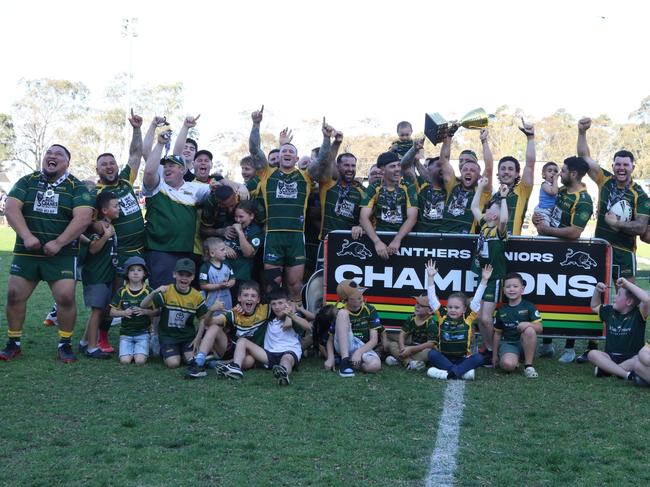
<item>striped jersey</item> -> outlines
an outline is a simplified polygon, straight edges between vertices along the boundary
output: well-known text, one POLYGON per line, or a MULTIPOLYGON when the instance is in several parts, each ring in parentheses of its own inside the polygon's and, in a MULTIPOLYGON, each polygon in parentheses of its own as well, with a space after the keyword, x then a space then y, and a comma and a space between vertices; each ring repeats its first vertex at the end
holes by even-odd
POLYGON ((551 214, 550 221, 550 226, 558 228, 563 228, 573 226, 584 229, 593 212, 593 203, 591 198, 585 187, 581 188, 578 192, 571 193, 565 186, 559 189, 551 214))
POLYGON ((192 341, 196 336, 195 318, 199 319, 203 317, 208 311, 203 295, 197 290, 190 288, 187 292, 183 293, 177 290, 175 284, 169 284, 165 293, 156 293, 153 301, 156 308, 160 308, 161 312, 159 324, 159 334, 161 341, 165 341, 171 343, 182 343, 192 341))
POLYGON ((293 169, 290 173, 285 173, 278 168, 268 167, 260 173, 260 194, 263 200, 266 217, 267 232, 273 232, 286 231, 303 233, 304 229, 305 217, 308 198, 312 188, 313 181, 308 172, 298 169, 293 169))
POLYGON ((323 240, 328 233, 337 230, 350 230, 353 226, 358 225, 359 221, 360 204, 365 194, 364 188, 355 180, 350 185, 336 180, 330 177, 319 182, 319 194, 321 206, 321 231, 318 239, 323 240))
POLYGON ((372 221, 374 221, 376 231, 385 231, 398 232, 407 218, 407 210, 413 207, 417 207, 417 195, 413 186, 400 181, 398 185, 392 189, 387 188, 383 183, 377 182, 370 185, 366 190, 366 194, 361 203, 361 207, 372 208, 372 221))

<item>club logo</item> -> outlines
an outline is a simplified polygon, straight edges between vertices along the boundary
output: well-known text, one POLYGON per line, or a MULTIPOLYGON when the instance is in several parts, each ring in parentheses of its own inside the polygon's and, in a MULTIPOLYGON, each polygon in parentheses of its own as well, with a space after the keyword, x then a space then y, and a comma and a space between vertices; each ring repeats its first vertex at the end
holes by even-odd
POLYGON ((581 268, 588 270, 594 267, 597 267, 597 263, 590 255, 583 251, 573 251, 572 249, 568 249, 564 260, 559 265, 564 266, 574 265, 581 268))
POLYGON ((360 260, 364 260, 371 257, 372 255, 371 251, 363 244, 359 242, 355 241, 350 242, 349 240, 345 239, 342 244, 341 249, 337 252, 337 256, 342 257, 347 255, 359 258, 360 260))

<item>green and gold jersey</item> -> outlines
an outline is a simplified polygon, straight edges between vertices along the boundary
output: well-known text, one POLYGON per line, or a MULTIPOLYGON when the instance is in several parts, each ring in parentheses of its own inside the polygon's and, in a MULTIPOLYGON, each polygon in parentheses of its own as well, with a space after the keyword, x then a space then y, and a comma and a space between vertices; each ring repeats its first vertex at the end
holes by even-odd
MULTIPOLYGON (((124 311, 130 308, 140 307, 141 303, 153 290, 146 284, 138 291, 132 291, 125 283, 113 296, 110 306, 114 309, 124 311)), ((137 336, 149 331, 151 320, 149 316, 143 315, 138 316, 134 315, 132 317, 121 317, 120 334, 128 336, 137 336)))
POLYGON ((153 301, 156 308, 161 308, 161 313, 159 325, 159 332, 160 340, 170 343, 183 343, 192 341, 196 336, 195 317, 200 320, 208 311, 203 295, 198 291, 191 288, 185 293, 179 292, 174 284, 169 284, 165 293, 156 293, 153 301))
POLYGON ((605 324, 606 331, 605 352, 612 353, 616 353, 631 356, 637 354, 644 345, 644 340, 647 316, 643 316, 639 308, 637 306, 626 315, 614 310, 611 305, 602 305, 599 309, 599 317, 605 324))
MULTIPOLYGON (((443 233, 450 233, 469 234, 476 233, 476 223, 471 209, 471 205, 475 192, 475 187, 468 190, 458 181, 451 180, 447 185, 448 196, 445 205, 443 217, 439 231, 443 233)), ((484 191, 481 196, 480 203, 481 207, 489 200, 490 196, 489 192, 484 191)))
POLYGON ((506 274, 505 244, 508 236, 506 232, 500 232, 498 228, 498 224, 491 227, 482 219, 478 238, 476 244, 476 251, 472 263, 472 271, 480 276, 482 270, 487 264, 491 264, 494 269, 490 278, 491 281, 502 279, 506 274))
POLYGON ((418 195, 418 204, 419 210, 417 223, 415 227, 415 231, 420 232, 441 232, 443 227, 443 220, 445 207, 445 203, 448 194, 445 188, 436 189, 431 184, 424 182, 421 186, 418 195))
POLYGON ((260 182, 260 177, 256 175, 247 182, 246 183, 246 187, 249 191, 250 199, 255 203, 256 211, 255 221, 263 226, 266 220, 266 214, 264 204, 264 200, 260 192, 261 183, 260 182))
POLYGON ((410 336, 412 343, 417 345, 429 342, 438 342, 438 328, 435 315, 431 316, 421 323, 417 322, 415 315, 411 315, 402 325, 401 330, 408 336, 410 336))
POLYGON ((117 235, 118 244, 117 253, 122 254, 140 253, 144 248, 145 242, 145 225, 138 199, 133 189, 133 184, 137 175, 132 172, 131 166, 127 164, 122 170, 116 183, 112 185, 106 185, 98 183, 96 187, 96 195, 106 190, 115 193, 119 201, 120 210, 119 217, 112 222, 117 235))
MULTIPOLYGON (((73 209, 83 207, 94 209, 95 199, 88 191, 85 185, 71 174, 65 174, 56 181, 49 181, 42 172, 38 171, 18 179, 7 197, 19 200, 22 204, 22 214, 30 231, 41 243, 41 249, 34 251, 25 249, 22 239, 17 234, 14 249, 14 254, 44 257, 42 245, 57 238, 66 229, 73 217, 73 209)), ((57 255, 62 256, 75 256, 78 252, 78 241, 76 240, 63 247, 57 255)))
POLYGON ((621 231, 616 230, 609 226, 605 221, 605 216, 612 206, 620 200, 626 200, 630 205, 632 209, 632 219, 636 219, 636 215, 650 216, 650 203, 647 195, 639 185, 633 182, 629 186, 621 188, 618 187, 615 179, 611 173, 602 168, 595 181, 599 189, 598 213, 595 233, 595 237, 605 239, 614 247, 631 252, 636 251, 636 235, 629 235, 621 231))
MULTIPOLYGON (((513 188, 511 188, 506 198, 509 216, 508 227, 508 231, 509 235, 521 235, 521 231, 528 203, 533 187, 522 180, 513 188)), ((497 191, 488 203, 488 207, 492 204, 499 195, 497 191)))
POLYGON ((370 337, 370 330, 376 330, 380 332, 382 328, 381 322, 378 314, 374 306, 364 303, 358 311, 354 312, 348 309, 352 332, 354 336, 360 339, 365 343, 369 341, 370 337))
POLYGON ((417 207, 417 195, 413 186, 400 181, 398 185, 392 189, 387 188, 383 183, 379 182, 371 184, 366 190, 365 196, 361 202, 361 207, 372 208, 372 216, 371 221, 374 221, 376 231, 383 231, 398 232, 407 218, 407 210, 413 207, 417 207))
POLYGON ((319 182, 319 193, 321 208, 321 231, 318 239, 323 240, 328 233, 337 230, 351 230, 352 227, 359 224, 360 205, 365 193, 364 189, 356 180, 349 185, 335 180, 330 177, 319 182))
MULTIPOLYGON (((82 268, 82 281, 84 285, 106 283, 112 283, 115 277, 118 262, 117 257, 117 248, 115 235, 108 239, 100 250, 93 254, 88 250, 82 268)), ((90 239, 89 249, 91 244, 101 238, 99 234, 88 232, 85 235, 90 239)))
MULTIPOLYGON (((233 249, 237 254, 237 259, 227 259, 226 262, 233 272, 233 278, 240 280, 247 280, 251 279, 254 261, 254 256, 248 257, 243 256, 238 238, 225 240, 225 244, 233 249)), ((264 238, 264 233, 260 226, 253 221, 249 226, 243 229, 244 234, 246 239, 256 252, 261 245, 264 238)))
POLYGON ((215 194, 211 193, 203 206, 201 214, 201 224, 206 227, 211 228, 221 229, 234 224, 234 212, 231 213, 221 206, 219 201, 215 194))
POLYGON ((251 315, 247 315, 234 310, 229 311, 225 314, 226 320, 226 324, 225 328, 227 333, 232 337, 236 339, 242 337, 249 339, 258 345, 263 346, 264 341, 265 327, 271 313, 271 307, 267 304, 258 304, 251 315))
POLYGON ((305 217, 308 199, 313 183, 312 179, 306 170, 294 169, 288 173, 284 173, 280 169, 268 167, 260 173, 260 194, 263 199, 266 218, 267 232, 281 232, 286 231, 304 233, 305 217))
POLYGON ((496 311, 494 326, 495 333, 501 334, 501 341, 512 343, 519 342, 521 333, 517 328, 521 322, 542 323, 542 321, 540 313, 533 303, 522 299, 519 304, 512 306, 506 303, 496 311))
POLYGON ((449 357, 456 358, 465 357, 471 355, 471 346, 473 334, 472 324, 477 317, 477 312, 471 311, 463 317, 455 319, 448 317, 446 310, 441 307, 433 313, 438 323, 438 335, 437 342, 439 351, 449 357))
POLYGON ((144 188, 143 193, 146 197, 146 249, 167 252, 182 252, 189 253, 193 252, 196 223, 196 207, 205 201, 210 193, 209 185, 195 182, 185 182, 178 188, 174 188, 165 183, 162 168, 158 172, 159 182, 157 187, 151 190, 144 188))
POLYGON ((593 212, 593 202, 585 186, 580 191, 573 193, 569 192, 565 186, 559 189, 556 199, 554 208, 552 210, 550 221, 550 226, 558 228, 563 228, 573 226, 584 229, 593 212))

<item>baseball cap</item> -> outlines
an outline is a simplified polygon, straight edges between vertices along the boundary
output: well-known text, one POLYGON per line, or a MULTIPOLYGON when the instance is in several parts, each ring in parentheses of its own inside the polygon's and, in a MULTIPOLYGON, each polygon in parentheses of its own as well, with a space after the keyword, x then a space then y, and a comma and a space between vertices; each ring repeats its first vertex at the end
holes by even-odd
POLYGON ((123 266, 124 270, 124 274, 127 275, 130 267, 134 265, 139 265, 143 267, 146 273, 148 273, 148 271, 145 260, 142 257, 138 256, 132 256, 125 261, 123 266))
POLYGON ((336 291, 340 301, 344 301, 351 297, 363 294, 367 288, 360 287, 355 281, 351 280, 345 280, 337 285, 336 291))
POLYGON ((429 301, 427 296, 425 295, 422 295, 418 296, 413 296, 414 300, 415 298, 416 303, 422 306, 430 307, 429 301))
POLYGON ((378 168, 382 168, 390 163, 395 162, 400 160, 398 155, 394 152, 384 152, 378 156, 376 164, 378 168))
POLYGON ((196 270, 195 264, 191 259, 187 258, 180 258, 176 263, 174 270, 176 272, 188 272, 194 274, 196 270))
POLYGON ((180 165, 184 167, 185 166, 185 162, 184 161, 181 157, 174 155, 169 155, 167 156, 161 160, 161 164, 166 164, 164 163, 171 162, 180 165))

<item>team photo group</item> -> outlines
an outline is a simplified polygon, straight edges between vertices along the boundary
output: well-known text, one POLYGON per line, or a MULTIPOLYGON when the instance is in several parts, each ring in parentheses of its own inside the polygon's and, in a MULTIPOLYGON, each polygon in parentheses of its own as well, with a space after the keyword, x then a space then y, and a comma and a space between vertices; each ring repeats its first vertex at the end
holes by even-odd
POLYGON ((650 342, 645 342, 645 324, 650 308, 650 294, 636 284, 636 237, 650 243, 648 195, 633 179, 634 150, 617 150, 610 161, 592 160, 588 140, 591 118, 581 118, 576 127, 576 152, 562 161, 537 163, 535 126, 522 119, 520 126, 524 162, 508 154, 492 155, 489 128, 480 129, 481 156, 468 149, 452 155, 452 141, 461 124, 455 121, 440 125, 435 136, 439 154, 425 154, 425 139, 414 138, 410 122, 398 122, 391 147, 377 147, 376 162, 365 175, 357 172, 357 156, 345 150, 344 135, 322 118, 322 143, 301 156, 291 131, 283 129, 273 147, 262 147, 261 129, 265 107, 253 112, 248 155, 240 160, 242 183, 213 172, 213 154, 189 136, 201 117, 188 116, 174 135, 165 117, 155 116, 147 128, 133 110, 129 119, 132 132, 128 161, 118 161, 111 152, 96 155, 96 180, 80 180, 73 176, 75 159, 63 142, 49 146, 42 159, 40 170, 18 179, 5 200, 5 218, 16 234, 6 300, 7 341, 0 360, 29 359, 21 341, 30 296, 42 280, 51 288, 52 309, 43 322, 59 332, 55 356, 62 362, 117 359, 122 364, 144 365, 156 356, 166 368, 185 367, 183 377, 191 379, 213 375, 236 380, 253 368, 267 369, 279 385, 290 385, 301 360, 309 357, 343 378, 380 372, 383 366, 401 367, 437 380, 474 380, 481 366, 538 378, 534 360, 556 356, 555 343, 545 336, 541 311, 525 297, 526 282, 521 273, 513 272, 506 257, 512 236, 520 236, 528 218, 539 237, 576 241, 595 218, 593 236, 610 244, 612 277, 594 284, 589 308, 603 325, 605 345, 589 340, 585 351, 576 352, 574 339, 567 339, 558 358, 563 363, 592 363, 595 377, 614 376, 641 388, 650 385, 650 342), (346 232, 347 246, 364 239, 363 251, 387 263, 399 257, 404 239, 413 234, 475 235, 470 266, 478 284, 470 295, 458 291, 444 296, 436 285, 440 263, 429 258, 418 272, 426 276, 422 292, 410 299, 410 315, 397 329, 384 327, 379 311, 366 299, 362 279, 342 279, 334 284, 335 299, 323 299, 322 283, 317 307, 307 301, 307 283, 326 266, 327 238, 333 232, 346 232), (81 281, 88 320, 77 324, 76 281, 81 281), (537 207, 529 208, 535 177, 542 176, 537 207), (597 195, 588 192, 586 180, 595 182, 597 195))

